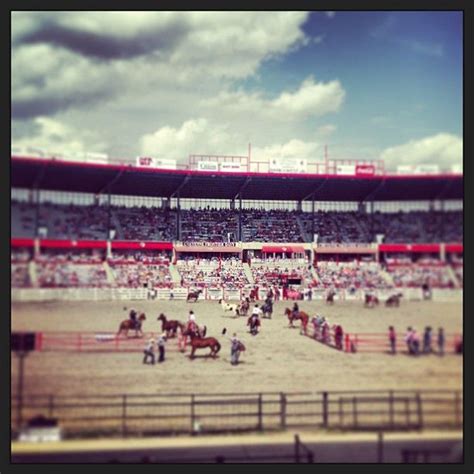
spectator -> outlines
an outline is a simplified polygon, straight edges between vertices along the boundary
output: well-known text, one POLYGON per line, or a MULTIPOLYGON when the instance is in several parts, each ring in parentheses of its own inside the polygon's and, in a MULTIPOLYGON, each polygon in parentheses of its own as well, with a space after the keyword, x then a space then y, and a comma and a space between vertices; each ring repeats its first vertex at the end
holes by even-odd
POLYGON ((389 329, 389 343, 390 341, 391 354, 396 354, 396 334, 395 330, 393 326, 390 326, 389 329))

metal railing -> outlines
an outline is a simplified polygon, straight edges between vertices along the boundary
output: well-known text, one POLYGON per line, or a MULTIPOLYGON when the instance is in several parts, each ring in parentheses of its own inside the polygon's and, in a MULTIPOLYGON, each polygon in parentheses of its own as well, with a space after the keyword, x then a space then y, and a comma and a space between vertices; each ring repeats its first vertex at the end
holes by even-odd
POLYGON ((463 426, 463 400, 461 391, 437 390, 395 390, 385 391, 369 390, 365 391, 351 391, 280 393, 276 392, 221 394, 140 394, 102 395, 56 395, 52 394, 24 395, 21 407, 16 396, 12 396, 11 427, 12 433, 17 434, 24 425, 24 421, 39 416, 56 419, 66 437, 109 435, 113 436, 183 434, 199 435, 208 433, 270 431, 298 428, 317 428, 341 430, 366 430, 370 431, 391 430, 417 430, 425 428, 457 429, 463 426))

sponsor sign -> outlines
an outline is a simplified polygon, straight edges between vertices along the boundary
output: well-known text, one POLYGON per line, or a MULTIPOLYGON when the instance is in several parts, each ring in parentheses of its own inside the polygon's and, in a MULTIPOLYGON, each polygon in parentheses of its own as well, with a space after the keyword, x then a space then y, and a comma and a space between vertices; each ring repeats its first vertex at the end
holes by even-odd
POLYGON ((375 174, 375 167, 374 165, 366 164, 357 164, 355 170, 356 176, 374 176, 375 174))
POLYGON ((176 169, 176 160, 160 158, 150 157, 137 157, 136 161, 136 165, 139 167, 153 168, 170 169, 176 169))
POLYGON ((307 160, 303 159, 298 160, 294 160, 278 158, 272 158, 269 163, 269 172, 276 173, 306 173, 307 169, 307 160))
POLYGON ((438 165, 430 164, 422 164, 424 165, 419 165, 415 167, 415 174, 439 174, 439 167, 438 165))
POLYGON ((339 175, 350 175, 352 176, 356 174, 356 169, 355 165, 337 165, 336 168, 336 174, 339 175))
POLYGON ((414 166, 410 165, 399 165, 401 166, 397 166, 397 174, 402 175, 409 174, 413 174, 414 172, 414 166))
POLYGON ((245 167, 240 163, 226 162, 224 162, 220 164, 220 171, 225 172, 243 172, 247 171, 245 167))
POLYGON ((219 170, 218 166, 218 162, 201 161, 197 163, 197 169, 200 171, 217 171, 219 170))

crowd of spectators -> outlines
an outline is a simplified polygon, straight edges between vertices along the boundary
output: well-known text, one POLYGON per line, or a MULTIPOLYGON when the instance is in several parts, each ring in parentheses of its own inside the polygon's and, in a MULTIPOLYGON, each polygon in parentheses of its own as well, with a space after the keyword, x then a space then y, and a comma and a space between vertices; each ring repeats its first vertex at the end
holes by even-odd
POLYGON ((168 263, 145 264, 140 262, 133 264, 128 263, 124 264, 119 263, 117 264, 109 262, 111 268, 113 273, 115 282, 114 287, 137 288, 169 288, 173 287, 172 277, 171 276, 168 263))
POLYGON ((307 285, 311 286, 315 284, 314 278, 308 262, 304 259, 274 259, 271 258, 263 260, 253 259, 251 265, 251 269, 255 285, 267 287, 272 286, 283 286, 287 285, 289 280, 300 280, 300 285, 307 285))
POLYGON ((391 287, 390 283, 386 280, 381 272, 380 264, 374 263, 357 262, 347 263, 319 262, 316 268, 318 276, 318 285, 325 288, 348 289, 381 289, 391 287))
POLYGON ((243 213, 242 227, 243 241, 268 242, 303 242, 305 241, 298 223, 297 217, 300 213, 296 211, 278 210, 270 210, 246 209, 243 213))
MULTIPOLYGON (((398 243, 463 242, 463 211, 417 211, 389 213, 338 212, 318 210, 315 214, 314 232, 318 235, 318 241, 322 243, 374 243, 376 234, 385 234, 385 243, 398 243)), ((107 205, 84 205, 40 203, 38 226, 47 228, 47 237, 62 239, 108 239, 108 226, 115 231, 115 240, 140 240, 171 241, 177 238, 177 217, 175 209, 164 209, 160 207, 139 207, 111 206, 110 219, 107 205)), ((242 209, 242 237, 244 241, 287 242, 297 242, 312 241, 312 214, 308 212, 282 210, 242 209)), ((201 208, 181 211, 181 241, 227 242, 238 238, 238 225, 239 209, 201 208)), ((16 237, 33 237, 36 233, 36 208, 34 204, 12 201, 12 234, 16 237)))
POLYGON ((210 208, 208 209, 185 210, 181 211, 181 240, 186 241, 194 241, 227 242, 230 234, 236 237, 238 229, 238 215, 235 210, 227 209, 216 209, 210 208))
POLYGON ((29 274, 28 264, 24 263, 11 263, 11 288, 26 288, 31 287, 31 282, 29 274))
POLYGON ((110 286, 108 282, 106 272, 102 264, 86 264, 60 263, 48 261, 36 262, 36 271, 39 287, 44 288, 79 288, 97 287, 101 288, 110 286))
POLYGON ((449 273, 447 266, 439 265, 433 266, 412 264, 414 265, 396 266, 389 266, 388 271, 396 287, 420 287, 425 284, 427 284, 431 287, 436 288, 452 288, 455 286, 449 273))
POLYGON ((213 288, 240 289, 250 284, 244 270, 242 262, 236 256, 223 259, 213 258, 209 260, 191 259, 177 260, 177 268, 181 277, 181 285, 190 288, 213 288))

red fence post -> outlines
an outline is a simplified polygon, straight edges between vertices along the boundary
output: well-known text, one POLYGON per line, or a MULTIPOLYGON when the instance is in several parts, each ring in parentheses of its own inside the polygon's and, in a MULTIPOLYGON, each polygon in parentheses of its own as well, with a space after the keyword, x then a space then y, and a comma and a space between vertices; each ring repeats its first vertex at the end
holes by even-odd
POLYGON ((345 350, 346 352, 350 352, 350 337, 348 333, 346 333, 345 338, 345 350))

